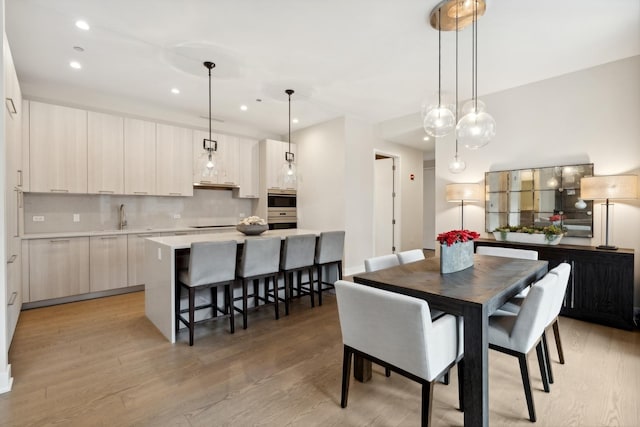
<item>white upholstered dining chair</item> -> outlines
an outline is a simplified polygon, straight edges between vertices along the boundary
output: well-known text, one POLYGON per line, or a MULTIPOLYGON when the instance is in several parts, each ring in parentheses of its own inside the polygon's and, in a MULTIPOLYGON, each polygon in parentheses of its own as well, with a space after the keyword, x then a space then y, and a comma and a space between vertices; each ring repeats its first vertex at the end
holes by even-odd
POLYGON ((389 254, 365 259, 364 263, 366 272, 371 272, 395 266, 400 265, 400 263, 396 254, 389 254))
POLYGON ((423 300, 367 286, 339 280, 335 283, 335 287, 344 349, 343 361, 341 405, 344 409, 347 405, 352 356, 357 355, 363 357, 415 381, 422 385, 422 401, 421 420, 423 426, 427 426, 430 421, 434 381, 443 376, 458 361, 460 407, 462 407, 461 391, 462 377, 463 335, 462 322, 453 315, 445 315, 434 321, 431 320, 429 305, 423 300))
POLYGON ((418 261, 425 259, 424 252, 420 249, 413 249, 415 250, 409 250, 396 253, 400 264, 405 264, 418 261))
POLYGON ((499 310, 489 318, 488 334, 489 348, 517 357, 519 361, 522 380, 526 398, 530 421, 535 422, 536 418, 528 368, 527 355, 535 345, 544 388, 545 392, 549 392, 547 369, 542 340, 543 334, 548 324, 558 284, 558 276, 554 274, 547 274, 540 280, 530 287, 530 291, 523 301, 521 308, 517 313, 512 313, 505 310, 499 310))

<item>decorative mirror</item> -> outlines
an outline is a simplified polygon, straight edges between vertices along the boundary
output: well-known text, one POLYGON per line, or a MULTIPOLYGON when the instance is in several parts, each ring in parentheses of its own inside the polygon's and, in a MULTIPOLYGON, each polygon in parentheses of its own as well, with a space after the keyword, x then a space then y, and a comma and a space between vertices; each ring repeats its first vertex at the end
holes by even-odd
POLYGON ((572 165, 490 172, 485 173, 486 198, 485 221, 487 233, 501 226, 533 226, 542 227, 553 224, 566 228, 566 237, 593 237, 593 201, 585 201, 580 198, 580 178, 593 175, 593 164, 572 165))

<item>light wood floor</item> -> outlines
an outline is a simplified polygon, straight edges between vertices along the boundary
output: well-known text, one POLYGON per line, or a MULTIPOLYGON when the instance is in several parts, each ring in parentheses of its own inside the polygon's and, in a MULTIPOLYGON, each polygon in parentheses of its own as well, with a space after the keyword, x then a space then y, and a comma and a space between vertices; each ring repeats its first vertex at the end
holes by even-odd
MULTIPOLYGON (((22 313, 10 353, 14 381, 13 391, 0 396, 0 426, 56 425, 91 426, 247 426, 252 425, 275 426, 414 426, 419 424, 420 386, 396 374, 386 379, 381 368, 374 366, 374 379, 366 384, 352 382, 348 409, 339 407, 342 349, 335 297, 327 297, 323 306, 310 309, 305 301, 297 301, 290 316, 274 321, 272 308, 252 313, 248 328, 229 335, 226 322, 213 322, 199 326, 194 347, 188 347, 186 333, 180 333, 178 344, 170 345, 145 317, 143 292, 26 311, 22 313)), ((558 365, 554 346, 550 341, 555 379, 550 395, 543 392, 535 358, 529 357, 539 426, 640 426, 640 334, 564 318, 560 318, 567 365, 558 365)), ((516 359, 490 351, 490 425, 530 425, 516 359)), ((454 370, 451 386, 436 385, 433 412, 433 425, 463 425, 463 414, 457 410, 457 378, 454 370)))

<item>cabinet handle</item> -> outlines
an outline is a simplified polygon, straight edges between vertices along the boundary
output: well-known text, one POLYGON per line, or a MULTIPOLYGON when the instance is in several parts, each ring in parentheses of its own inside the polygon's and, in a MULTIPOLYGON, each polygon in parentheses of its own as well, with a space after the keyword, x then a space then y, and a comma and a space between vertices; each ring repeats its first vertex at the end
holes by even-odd
POLYGON ((11 256, 7 262, 7 264, 11 264, 16 260, 17 256, 16 254, 15 254, 11 256))
POLYGON ((12 98, 6 98, 6 103, 7 109, 8 109, 10 114, 17 114, 17 110, 14 102, 12 98))
POLYGON ((17 170, 18 186, 21 187, 23 186, 23 174, 22 170, 17 170))
POLYGON ((176 192, 170 192, 169 195, 180 196, 182 195, 182 193, 176 192))
POLYGON ((575 261, 571 261, 571 308, 575 307, 574 301, 575 289, 575 261))
POLYGON ((58 192, 67 193, 70 191, 67 189, 52 189, 49 191, 54 192, 58 192))
POLYGON ((174 232, 174 235, 178 236, 182 235, 186 235, 189 233, 185 232, 174 232))
POLYGON ((224 184, 231 184, 235 185, 235 182, 229 181, 225 181, 224 184))
POLYGON ((205 180, 201 180, 198 182, 203 183, 212 183, 212 181, 205 180))
POLYGON ((99 190, 98 192, 102 194, 112 194, 116 191, 110 190, 99 190))
POLYGON ((147 234, 138 234, 137 237, 151 237, 154 235, 150 233, 147 234))
POLYGON ((54 240, 50 240, 50 243, 67 243, 71 241, 68 239, 52 239, 54 240))
POLYGON ((10 299, 7 305, 10 306, 12 306, 14 304, 17 297, 17 291, 13 291, 15 292, 12 292, 10 299))
POLYGON ((145 195, 149 193, 146 192, 142 192, 134 191, 134 194, 145 195))
POLYGON ((108 240, 115 239, 119 236, 103 236, 102 235, 101 240, 108 240))

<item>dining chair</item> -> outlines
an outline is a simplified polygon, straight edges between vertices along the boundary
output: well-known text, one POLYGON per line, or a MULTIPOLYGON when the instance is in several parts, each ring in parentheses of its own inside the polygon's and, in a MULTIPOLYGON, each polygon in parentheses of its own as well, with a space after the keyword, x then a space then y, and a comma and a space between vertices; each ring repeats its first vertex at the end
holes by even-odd
POLYGON ((175 305, 176 332, 178 331, 180 322, 184 323, 189 331, 189 345, 194 346, 195 311, 211 308, 213 317, 217 317, 219 312, 230 318, 230 332, 234 334, 234 312, 232 308, 231 289, 235 280, 237 241, 223 241, 221 242, 200 242, 191 244, 188 265, 188 269, 179 270, 177 276, 179 286, 176 286, 175 305), (207 304, 196 306, 196 290, 211 288, 211 302, 207 304), (224 308, 217 306, 217 291, 218 286, 224 286, 224 308), (188 308, 181 309, 181 290, 186 288, 188 295, 188 308), (183 318, 182 314, 188 312, 188 319, 183 318))
MULTIPOLYGON (((325 286, 329 288, 333 287, 333 282, 328 282, 323 279, 323 269, 335 266, 337 270, 337 276, 338 280, 342 280, 343 276, 342 265, 342 261, 344 254, 345 231, 331 231, 329 232, 321 232, 317 241, 314 262, 314 268, 317 273, 317 280, 318 286, 317 290, 318 296, 318 304, 322 306, 322 293, 325 286)), ((310 288, 313 289, 313 281, 310 277, 310 288)))
POLYGON ((396 253, 400 264, 405 264, 422 260, 426 259, 425 258, 423 250, 419 249, 412 250, 404 251, 396 253))
POLYGON ((356 355, 370 360, 421 384, 422 394, 421 424, 426 427, 431 420, 434 381, 443 375, 458 362, 459 396, 460 408, 462 408, 463 335, 462 322, 453 315, 444 315, 435 321, 431 320, 429 304, 424 300, 346 281, 340 280, 335 283, 337 303, 343 343, 343 357, 341 407, 347 408, 352 356, 356 355))
POLYGON ((400 265, 399 259, 396 254, 389 254, 365 259, 364 263, 366 272, 371 272, 395 266, 400 265))
MULTIPOLYGON (((534 250, 530 250, 493 246, 476 246, 476 253, 482 255, 486 255, 521 259, 538 260, 538 252, 534 250)), ((530 289, 527 287, 520 292, 516 297, 524 298, 530 289)))
POLYGON ((503 310, 499 310, 493 315, 489 317, 488 334, 489 348, 517 357, 519 361, 522 380, 526 398, 530 421, 535 422, 536 418, 528 368, 527 355, 535 346, 544 389, 545 392, 549 392, 549 381, 546 361, 542 341, 542 337, 549 319, 558 284, 558 276, 554 274, 546 274, 544 277, 531 286, 528 294, 525 298, 518 313, 513 313, 503 310))
POLYGON ((288 236, 285 239, 280 259, 280 271, 284 277, 284 291, 285 315, 289 314, 291 300, 293 295, 294 283, 294 273, 297 273, 297 296, 299 297, 307 293, 310 297, 311 306, 314 307, 314 293, 312 287, 316 242, 316 235, 312 234, 288 236), (302 272, 306 272, 309 278, 310 287, 307 291, 302 288, 302 272))
POLYGON ((269 299, 270 293, 270 281, 273 285, 273 301, 275 308, 275 318, 279 320, 278 293, 278 281, 281 241, 280 237, 273 237, 269 238, 247 238, 244 243, 242 252, 237 271, 237 278, 241 285, 242 296, 233 300, 242 299, 242 308, 233 307, 235 311, 242 313, 243 317, 243 329, 247 329, 248 299, 251 295, 254 299, 254 308, 257 308, 260 300, 267 304, 271 302, 269 299), (262 298, 259 293, 259 281, 264 280, 264 295, 262 298), (253 294, 248 295, 248 282, 252 280, 253 288, 253 294))

